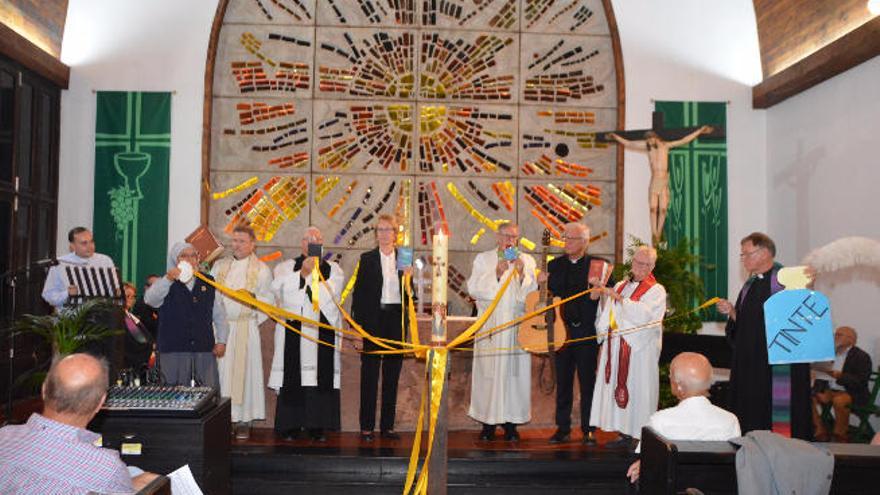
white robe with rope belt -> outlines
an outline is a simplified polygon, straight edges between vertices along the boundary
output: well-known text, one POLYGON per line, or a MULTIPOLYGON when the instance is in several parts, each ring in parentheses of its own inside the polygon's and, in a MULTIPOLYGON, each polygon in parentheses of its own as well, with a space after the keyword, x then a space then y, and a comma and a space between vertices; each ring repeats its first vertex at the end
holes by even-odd
MULTIPOLYGON (((531 357, 529 353, 515 349, 518 345, 518 326, 512 326, 475 342, 473 358, 471 400, 468 415, 483 424, 502 424, 507 422, 521 424, 530 421, 531 357)), ((538 288, 535 279, 535 261, 529 254, 520 254, 524 264, 524 274, 521 282, 515 275, 495 310, 482 328, 486 330, 524 314, 526 295, 538 288)), ((495 273, 498 257, 496 250, 479 253, 474 259, 472 273, 467 282, 468 293, 474 298, 480 315, 484 313, 511 272, 511 267, 498 280, 495 273)))
MULTIPOLYGON (((219 293, 215 297, 222 297, 229 324, 229 333, 224 357, 218 359, 218 366, 221 390, 221 396, 232 397, 234 363, 236 353, 244 351, 236 346, 236 332, 246 328, 247 334, 245 356, 244 390, 241 404, 236 404, 234 399, 231 409, 232 422, 248 421, 265 418, 265 395, 260 332, 259 325, 269 317, 255 309, 245 306, 219 293), (239 320, 245 325, 239 327, 239 320)), ((271 288, 272 274, 269 268, 261 261, 255 261, 259 264, 255 287, 245 287, 247 279, 248 257, 242 260, 226 259, 217 262, 212 269, 212 276, 217 279, 221 263, 232 263, 224 281, 217 280, 232 289, 244 288, 254 293, 257 299, 270 305, 275 301, 271 288)))
POLYGON ((589 424, 605 431, 617 431, 637 438, 641 438, 641 429, 657 409, 659 393, 659 371, 658 364, 662 343, 662 326, 658 324, 632 333, 606 338, 610 323, 609 317, 612 309, 618 330, 622 331, 662 319, 666 310, 666 290, 659 282, 645 292, 637 302, 629 299, 640 283, 624 280, 615 285, 615 292, 624 283, 621 302, 617 302, 607 299, 602 306, 596 321, 597 335, 601 344, 589 424), (625 339, 631 348, 627 387, 629 399, 626 409, 621 409, 615 401, 614 393, 617 383, 620 338, 625 339), (609 383, 605 383, 605 370, 608 357, 608 346, 611 347, 611 370, 609 383))

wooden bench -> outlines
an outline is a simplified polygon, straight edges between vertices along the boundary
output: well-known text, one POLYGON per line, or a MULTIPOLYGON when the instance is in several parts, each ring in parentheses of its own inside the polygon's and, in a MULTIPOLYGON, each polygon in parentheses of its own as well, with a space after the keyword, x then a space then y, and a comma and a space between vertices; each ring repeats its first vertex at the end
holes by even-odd
MULTIPOLYGON (((674 441, 667 439, 646 426, 642 431, 639 491, 645 494, 675 494, 683 492, 688 488, 696 488, 706 494, 737 494, 735 459, 737 447, 727 441, 674 441)), ((880 447, 861 444, 846 444, 831 443, 822 445, 836 457, 831 490, 831 494, 877 494, 877 474, 880 470, 880 447)))
POLYGON ((142 489, 135 494, 138 495, 171 495, 171 485, 170 480, 168 477, 160 475, 142 489))

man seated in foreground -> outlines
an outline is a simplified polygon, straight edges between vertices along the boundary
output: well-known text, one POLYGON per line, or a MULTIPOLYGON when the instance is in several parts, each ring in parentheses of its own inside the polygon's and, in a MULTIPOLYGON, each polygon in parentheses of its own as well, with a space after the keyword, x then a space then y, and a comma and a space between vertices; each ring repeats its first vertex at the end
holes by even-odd
POLYGON ((118 452, 94 445, 101 436, 85 429, 104 403, 108 386, 108 372, 107 363, 87 354, 73 354, 60 360, 51 367, 42 388, 44 407, 43 414, 33 413, 26 424, 7 426, 0 430, 0 493, 31 494, 61 493, 80 494, 93 493, 133 493, 149 484, 158 475, 151 473, 144 473, 132 478, 127 467, 121 460, 118 452))
MULTIPOLYGON (((670 364, 670 382, 672 393, 679 401, 678 405, 655 412, 648 421, 647 425, 663 436, 671 440, 713 440, 722 441, 741 436, 740 425, 735 415, 710 403, 707 397, 711 385, 712 367, 707 358, 700 354, 691 352, 684 352, 677 355, 670 364)), ((637 482, 640 472, 640 461, 636 460, 628 469, 627 475, 632 483, 637 482)))

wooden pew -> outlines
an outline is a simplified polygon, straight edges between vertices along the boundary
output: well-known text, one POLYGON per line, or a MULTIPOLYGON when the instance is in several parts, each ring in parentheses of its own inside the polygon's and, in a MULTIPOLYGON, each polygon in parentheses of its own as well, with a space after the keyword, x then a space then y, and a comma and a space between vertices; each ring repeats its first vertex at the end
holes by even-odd
POLYGON ((135 494, 138 495, 171 495, 171 485, 170 480, 168 477, 160 475, 142 489, 135 494))
MULTIPOLYGON (((646 426, 642 431, 639 491, 644 494, 674 494, 683 492, 688 488, 696 488, 707 494, 737 494, 735 459, 737 447, 728 442, 714 441, 674 441, 667 439, 646 426)), ((877 474, 880 470, 880 447, 863 444, 846 444, 831 443, 822 445, 836 457, 831 490, 831 494, 878 494, 877 474)))

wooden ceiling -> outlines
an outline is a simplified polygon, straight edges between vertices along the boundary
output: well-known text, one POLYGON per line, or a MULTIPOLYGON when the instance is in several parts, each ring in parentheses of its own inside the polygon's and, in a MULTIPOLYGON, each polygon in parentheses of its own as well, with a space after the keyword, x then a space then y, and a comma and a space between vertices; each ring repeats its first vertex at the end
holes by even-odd
POLYGON ((61 45, 67 12, 68 0, 3 0, 0 4, 0 24, 4 24, 11 29, 55 58, 60 60, 61 45))
POLYGON ((756 17, 764 81, 753 89, 754 107, 766 108, 867 60, 880 53, 880 41, 877 37, 876 27, 878 19, 867 9, 868 0, 753 0, 756 17))

